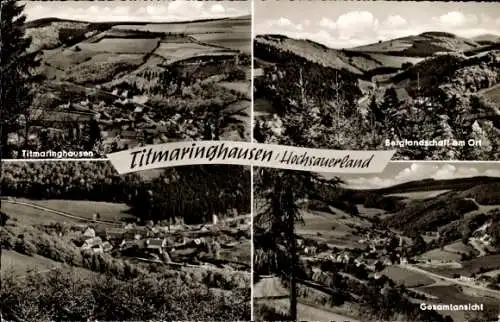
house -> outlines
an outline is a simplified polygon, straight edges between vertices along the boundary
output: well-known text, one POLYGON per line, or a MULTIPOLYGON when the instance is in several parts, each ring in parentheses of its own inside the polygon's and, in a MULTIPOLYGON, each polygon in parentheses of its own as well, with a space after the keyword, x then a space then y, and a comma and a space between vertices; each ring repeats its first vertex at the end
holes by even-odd
POLYGON ((101 246, 104 252, 108 252, 112 250, 113 248, 113 247, 110 243, 106 241, 107 242, 104 242, 101 246))
POLYGON ((145 244, 146 245, 146 249, 150 250, 154 250, 159 252, 160 254, 163 253, 163 248, 167 247, 166 246, 166 239, 154 238, 150 238, 152 239, 146 239, 145 244))
POLYGON ((94 229, 90 227, 87 227, 83 233, 83 236, 88 238, 92 238, 96 237, 96 234, 94 229))
POLYGON ((121 250, 129 248, 140 248, 141 246, 137 241, 131 240, 133 241, 127 240, 123 240, 119 246, 121 250))
POLYGON ((312 246, 308 247, 304 247, 306 248, 304 250, 305 254, 310 255, 315 255, 316 253, 316 248, 312 246))
POLYGON ((86 239, 81 247, 82 250, 86 249, 90 249, 96 246, 97 245, 101 245, 102 243, 102 241, 100 237, 92 237, 94 238, 90 238, 86 239))
POLYGON ((135 229, 129 229, 124 232, 122 237, 124 238, 122 239, 132 240, 130 239, 138 240, 142 239, 142 234, 139 230, 135 229))
POLYGON ((95 253, 103 253, 104 251, 104 250, 101 244, 97 244, 99 245, 94 245, 91 247, 90 248, 91 251, 95 253))
POLYGON ((106 238, 108 241, 113 240, 122 240, 124 235, 124 233, 122 229, 109 229, 111 230, 106 230, 106 238))

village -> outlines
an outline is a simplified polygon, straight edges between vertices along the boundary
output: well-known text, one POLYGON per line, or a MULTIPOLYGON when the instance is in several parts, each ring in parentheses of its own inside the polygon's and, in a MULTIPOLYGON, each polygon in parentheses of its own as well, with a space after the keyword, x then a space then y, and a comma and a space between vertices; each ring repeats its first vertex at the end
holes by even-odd
POLYGON ((72 234, 72 241, 82 252, 95 253, 107 253, 115 257, 126 258, 141 262, 154 262, 172 265, 200 265, 228 270, 245 270, 250 267, 250 263, 246 261, 248 250, 250 235, 250 217, 243 215, 232 217, 226 220, 220 220, 214 214, 212 223, 203 225, 172 225, 168 226, 156 225, 151 221, 143 225, 131 223, 126 224, 121 227, 113 227, 103 226, 97 219, 94 224, 82 225, 80 230, 76 234, 72 234))
MULTIPOLYGON (((395 266, 410 270, 416 269, 425 274, 428 269, 431 273, 436 269, 458 269, 462 267, 461 262, 444 258, 439 259, 427 257, 428 252, 413 256, 409 255, 421 246, 416 245, 416 239, 406 237, 391 231, 373 229, 368 232, 360 232, 361 238, 356 242, 360 247, 350 248, 340 248, 325 242, 319 242, 314 237, 302 236, 297 241, 301 261, 308 264, 315 271, 321 271, 321 266, 327 263, 346 265, 353 265, 367 272, 369 277, 379 279, 388 273, 386 268, 395 266)), ((438 279, 443 278, 449 282, 454 281, 458 284, 488 289, 497 289, 495 285, 497 277, 487 273, 486 269, 481 267, 475 272, 449 274, 449 276, 436 275, 438 279)), ((469 244, 476 248, 478 256, 484 256, 488 254, 495 254, 491 245, 492 236, 484 232, 490 221, 475 231, 469 239, 469 244)), ((428 232, 425 238, 438 241, 440 237, 440 232, 428 232)), ((467 256, 461 256, 465 260, 467 256)))

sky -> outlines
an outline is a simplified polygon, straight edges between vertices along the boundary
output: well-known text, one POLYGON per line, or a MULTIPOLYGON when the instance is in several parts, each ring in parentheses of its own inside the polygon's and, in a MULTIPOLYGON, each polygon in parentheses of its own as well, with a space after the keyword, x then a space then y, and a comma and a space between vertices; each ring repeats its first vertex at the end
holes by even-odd
POLYGON ((243 1, 168 1, 51 1, 46 2, 32 1, 25 1, 26 6, 25 11, 28 21, 48 17, 54 17, 73 20, 77 20, 94 22, 105 21, 144 21, 159 22, 180 21, 226 17, 248 15, 251 13, 251 3, 243 1))
MULTIPOLYGON (((500 177, 500 163, 482 162, 457 162, 453 163, 431 162, 390 162, 382 173, 370 175, 358 175, 352 174, 339 176, 346 182, 345 186, 354 189, 371 189, 387 187, 407 182, 431 178, 437 180, 463 178, 478 176, 485 176, 500 177)), ((332 174, 322 174, 326 177, 332 177, 332 174)))
POLYGON ((443 31, 453 33, 459 36, 468 38, 490 33, 500 35, 500 7, 499 3, 469 2, 429 2, 361 1, 268 1, 256 0, 254 20, 255 34, 263 34, 270 33, 287 35, 293 38, 308 39, 321 43, 333 48, 349 48, 400 37, 419 34, 428 31, 443 31))

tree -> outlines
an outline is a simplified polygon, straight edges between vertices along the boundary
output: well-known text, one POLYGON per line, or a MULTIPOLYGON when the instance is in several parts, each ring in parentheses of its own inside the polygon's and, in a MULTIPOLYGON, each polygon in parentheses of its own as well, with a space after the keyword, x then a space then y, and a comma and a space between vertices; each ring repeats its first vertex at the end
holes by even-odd
MULTIPOLYGON (((18 130, 18 120, 21 115, 25 115, 26 111, 30 108, 33 98, 31 86, 36 80, 33 70, 39 65, 36 52, 29 53, 27 51, 31 44, 31 38, 25 36, 25 30, 24 25, 26 18, 22 13, 24 9, 25 5, 19 5, 17 0, 6 0, 1 3, 0 63, 1 84, 0 119, 0 157, 10 157, 12 152, 8 146, 8 134, 18 130)), ((24 142, 27 143, 27 137, 24 142)))
POLYGON ((412 251, 413 249, 413 254, 416 255, 425 252, 427 248, 427 245, 425 241, 421 235, 418 235, 413 242, 413 246, 412 251))

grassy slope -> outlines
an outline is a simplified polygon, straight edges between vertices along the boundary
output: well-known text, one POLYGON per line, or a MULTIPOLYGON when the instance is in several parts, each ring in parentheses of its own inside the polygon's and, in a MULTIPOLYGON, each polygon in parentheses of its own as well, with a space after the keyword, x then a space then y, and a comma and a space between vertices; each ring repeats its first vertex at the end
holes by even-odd
POLYGON ((13 272, 17 276, 23 276, 29 271, 46 271, 52 268, 60 267, 62 264, 47 258, 38 255, 32 256, 25 255, 11 250, 2 250, 1 255, 1 268, 2 274, 13 272))
POLYGON ((60 222, 62 221, 70 223, 78 223, 78 221, 74 219, 60 216, 56 214, 27 206, 9 203, 7 202, 2 202, 2 211, 12 218, 17 220, 22 223, 35 224, 43 224, 49 222, 49 221, 60 222))
POLYGON ((95 213, 99 213, 101 220, 106 220, 111 221, 120 220, 126 218, 135 218, 125 212, 131 208, 123 203, 98 202, 92 201, 68 200, 31 200, 20 198, 19 201, 25 202, 40 206, 74 215, 83 218, 92 219, 95 213))
POLYGON ((405 285, 407 287, 415 287, 433 284, 434 280, 424 275, 417 272, 410 271, 406 269, 396 266, 390 266, 385 268, 381 273, 388 277, 396 283, 405 285))
POLYGON ((390 40, 368 45, 362 46, 355 48, 356 51, 383 53, 389 53, 413 56, 422 57, 430 56, 439 51, 463 51, 478 47, 480 46, 472 40, 455 36, 451 34, 430 32, 414 36, 409 36, 390 40))

